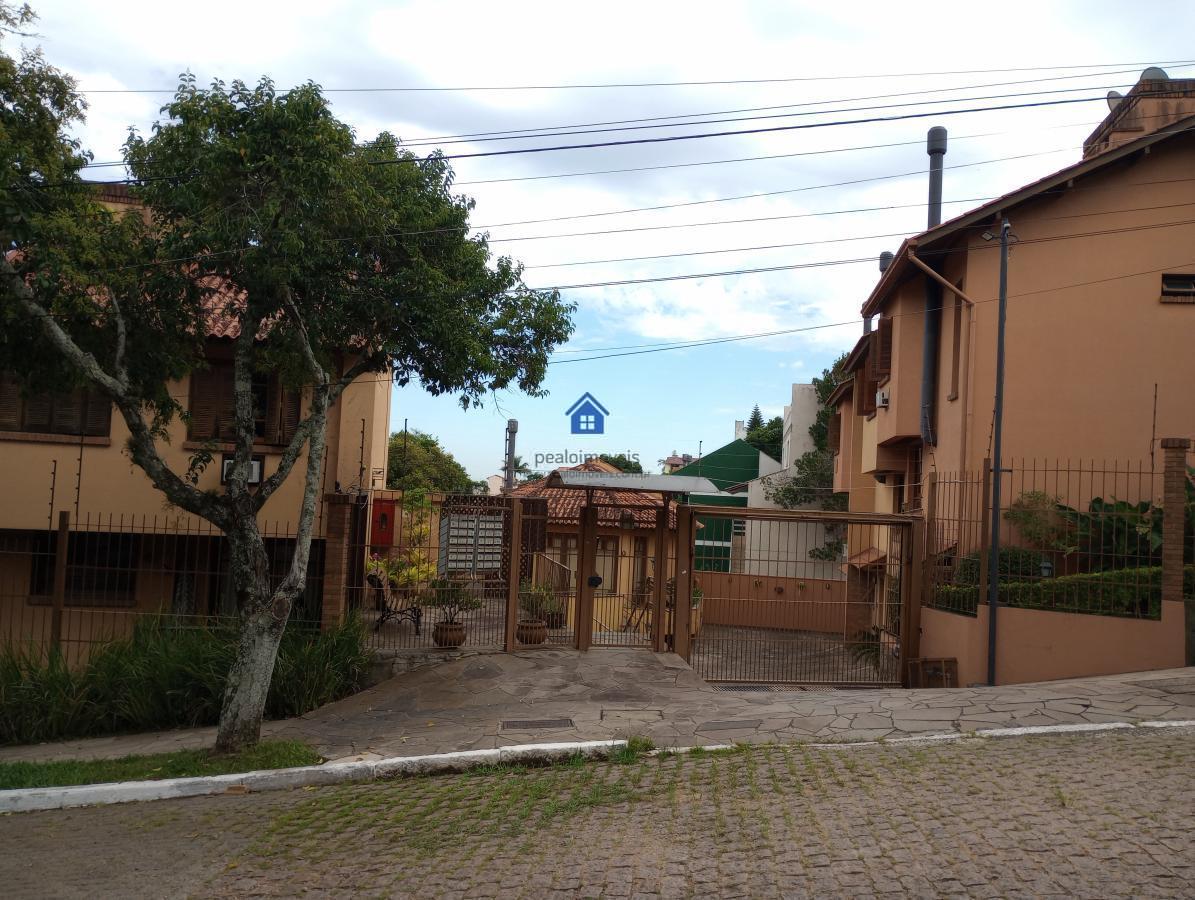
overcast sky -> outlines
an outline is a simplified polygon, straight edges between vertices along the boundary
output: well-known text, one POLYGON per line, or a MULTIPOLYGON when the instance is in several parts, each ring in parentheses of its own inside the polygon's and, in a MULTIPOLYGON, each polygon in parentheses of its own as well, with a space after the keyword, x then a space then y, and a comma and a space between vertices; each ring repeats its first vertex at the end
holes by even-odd
MULTIPOLYGON (((415 386, 394 392, 390 421, 436 434, 476 478, 498 470, 507 416, 520 419, 520 455, 565 449, 638 453, 650 471, 666 453, 714 449, 733 438, 733 424, 758 403, 767 414, 779 414, 794 381, 807 381, 858 338, 858 309, 878 275, 874 258, 925 225, 925 131, 939 123, 951 132, 945 184, 946 217, 1078 160, 1082 140, 1104 116, 1107 89, 1127 90, 1145 64, 1163 63, 1172 76, 1190 76, 1195 3, 1080 2, 909 5, 817 2, 396 3, 212 0, 203 4, 59 1, 38 3, 40 40, 50 61, 76 76, 91 105, 81 136, 97 162, 117 161, 128 128, 148 129, 182 71, 224 80, 272 77, 280 89, 310 79, 331 90, 334 109, 365 140, 387 129, 408 142, 430 142, 450 154, 800 124, 938 111, 930 118, 454 161, 460 190, 477 199, 473 222, 490 233, 494 251, 524 261, 531 286, 572 285, 866 258, 867 262, 743 275, 567 290, 579 307, 574 338, 554 359, 543 400, 506 392, 465 413, 449 398, 432 398, 415 386), (476 133, 608 123, 667 116, 748 121, 526 139, 479 140, 476 133), (791 335, 585 361, 610 349, 833 324, 847 324, 791 335), (584 390, 595 394, 611 412, 603 437, 570 436, 565 411, 584 390), (492 87, 786 79, 774 83, 481 91, 492 87), (948 115, 951 109, 1078 98, 1094 102, 948 115), (469 88, 465 91, 348 91, 344 88, 469 88), (615 211, 677 204, 681 207, 605 215, 615 211), (693 254, 627 262, 625 257, 693 254)), ((98 167, 94 178, 123 178, 121 169, 98 167)))

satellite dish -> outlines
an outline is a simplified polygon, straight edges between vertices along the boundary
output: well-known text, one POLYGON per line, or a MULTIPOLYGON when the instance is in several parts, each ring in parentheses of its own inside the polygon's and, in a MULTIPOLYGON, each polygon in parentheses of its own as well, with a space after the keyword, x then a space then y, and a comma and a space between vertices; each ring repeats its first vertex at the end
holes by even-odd
POLYGON ((1114 110, 1123 99, 1123 95, 1119 92, 1115 90, 1109 90, 1107 94, 1107 103, 1110 110, 1114 110))
POLYGON ((1142 71, 1141 80, 1160 80, 1164 81, 1170 78, 1162 68, 1152 66, 1142 71))

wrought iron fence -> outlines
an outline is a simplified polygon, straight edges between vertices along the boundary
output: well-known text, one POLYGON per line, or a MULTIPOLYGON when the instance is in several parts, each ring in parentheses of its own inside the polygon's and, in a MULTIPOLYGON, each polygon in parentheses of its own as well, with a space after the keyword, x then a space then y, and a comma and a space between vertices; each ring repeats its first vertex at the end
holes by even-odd
POLYGON ((970 616, 987 600, 988 572, 995 565, 999 602, 1014 607, 1124 617, 1158 619, 1161 613, 1163 529, 1162 502, 1163 472, 1147 462, 1040 461, 1021 459, 1004 462, 999 521, 1001 547, 998 560, 990 560, 992 466, 986 462, 981 473, 948 473, 931 477, 927 510, 927 606, 970 616))

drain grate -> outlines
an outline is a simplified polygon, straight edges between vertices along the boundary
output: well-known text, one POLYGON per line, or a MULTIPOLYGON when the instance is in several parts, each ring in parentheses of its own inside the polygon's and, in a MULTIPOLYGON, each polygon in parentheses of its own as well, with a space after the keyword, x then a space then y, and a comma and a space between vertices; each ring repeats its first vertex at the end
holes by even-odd
POLYGON ((557 719, 520 720, 508 720, 500 722, 502 730, 523 731, 572 728, 574 724, 572 718, 559 718, 557 719))
POLYGON ((744 693, 771 692, 778 693, 803 692, 809 689, 796 685, 768 684, 760 684, 724 683, 713 685, 714 691, 744 693))

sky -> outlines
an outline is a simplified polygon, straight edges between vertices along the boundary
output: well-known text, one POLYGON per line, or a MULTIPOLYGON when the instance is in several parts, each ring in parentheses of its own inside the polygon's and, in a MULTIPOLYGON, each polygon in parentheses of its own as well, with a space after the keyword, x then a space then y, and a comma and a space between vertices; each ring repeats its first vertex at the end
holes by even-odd
MULTIPOLYGON (((734 439, 734 424, 758 404, 765 416, 780 415, 794 382, 808 382, 861 334, 860 307, 878 277, 877 256, 926 226, 926 129, 940 124, 950 131, 944 190, 946 219, 1080 159, 1082 140, 1105 115, 1107 90, 1127 91, 1146 65, 1161 64, 1172 77, 1195 77, 1195 3, 1084 2, 953 4, 912 8, 875 3, 773 2, 504 3, 211 0, 202 5, 112 0, 106 3, 42 1, 36 39, 50 61, 76 77, 90 108, 78 135, 97 163, 118 162, 128 129, 149 130, 182 72, 229 81, 271 77, 280 89, 310 80, 328 90, 334 110, 364 141, 389 130, 421 154, 439 146, 447 155, 802 125, 817 127, 605 147, 455 159, 456 187, 477 201, 471 222, 489 235, 493 252, 523 262, 528 286, 557 288, 577 306, 573 338, 554 354, 541 399, 504 391, 468 411, 452 396, 432 397, 415 384, 393 391, 390 425, 433 433, 476 479, 500 470, 506 419, 519 420, 518 453, 534 467, 537 454, 635 453, 649 472, 670 452, 708 452, 734 439), (603 435, 571 435, 566 410, 587 391, 610 411, 603 435), (956 114, 954 110, 1062 100, 1079 102, 956 114), (599 129, 599 133, 545 136, 535 131, 599 129), (674 277, 684 278, 635 284, 568 287, 674 277), (889 121, 836 125, 827 123, 870 117, 889 121), (669 350, 676 342, 728 339, 669 350), (740 337, 798 329, 786 336, 740 337)), ((124 178, 119 166, 96 166, 88 177, 124 178)))

